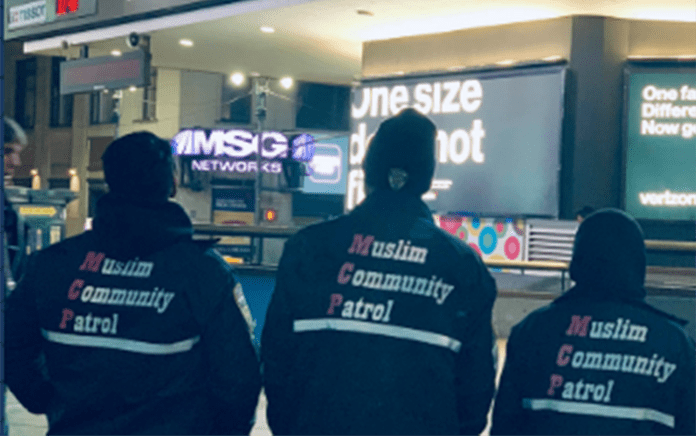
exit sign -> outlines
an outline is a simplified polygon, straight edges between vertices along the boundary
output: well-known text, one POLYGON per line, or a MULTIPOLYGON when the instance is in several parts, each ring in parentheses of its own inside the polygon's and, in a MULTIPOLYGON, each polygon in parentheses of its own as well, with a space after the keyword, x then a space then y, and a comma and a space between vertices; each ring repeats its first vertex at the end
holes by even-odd
POLYGON ((63 15, 71 13, 77 12, 79 8, 79 0, 56 0, 56 15, 63 15))

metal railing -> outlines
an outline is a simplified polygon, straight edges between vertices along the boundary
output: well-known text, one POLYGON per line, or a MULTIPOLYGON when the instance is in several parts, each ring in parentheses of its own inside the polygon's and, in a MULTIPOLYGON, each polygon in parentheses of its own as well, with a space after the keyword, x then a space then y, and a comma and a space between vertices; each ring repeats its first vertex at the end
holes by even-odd
MULTIPOLYGON (((194 224, 194 232, 198 235, 221 236, 247 236, 261 239, 268 238, 289 238, 302 228, 295 227, 267 226, 237 226, 206 224, 194 224)), ((528 261, 494 260, 488 259, 483 262, 490 267, 521 270, 519 271, 530 270, 561 271, 563 284, 565 286, 566 274, 569 268, 569 263, 553 261, 528 261)), ((646 240, 645 244, 648 251, 663 251, 696 252, 696 242, 663 240, 646 240)))

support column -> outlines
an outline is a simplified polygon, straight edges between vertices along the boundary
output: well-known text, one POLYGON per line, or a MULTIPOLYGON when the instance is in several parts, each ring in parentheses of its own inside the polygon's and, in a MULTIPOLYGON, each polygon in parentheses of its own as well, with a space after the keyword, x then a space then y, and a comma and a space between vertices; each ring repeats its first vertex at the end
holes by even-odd
POLYGON ((623 102, 623 66, 628 54, 629 42, 629 22, 612 18, 589 16, 575 16, 573 19, 569 78, 564 129, 564 150, 562 158, 562 185, 561 217, 571 219, 576 211, 586 204, 595 207, 620 207, 622 151, 621 141, 623 102))

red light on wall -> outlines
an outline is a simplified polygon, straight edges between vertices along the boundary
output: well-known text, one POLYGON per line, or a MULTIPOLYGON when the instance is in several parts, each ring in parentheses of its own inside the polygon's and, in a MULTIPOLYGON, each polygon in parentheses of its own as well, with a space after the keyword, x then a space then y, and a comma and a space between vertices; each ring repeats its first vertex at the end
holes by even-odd
POLYGON ((276 220, 277 218, 277 213, 276 211, 272 209, 267 209, 264 214, 266 221, 272 222, 276 220))
POLYGON ((75 12, 79 9, 79 0, 56 0, 56 15, 62 15, 67 14, 75 12))

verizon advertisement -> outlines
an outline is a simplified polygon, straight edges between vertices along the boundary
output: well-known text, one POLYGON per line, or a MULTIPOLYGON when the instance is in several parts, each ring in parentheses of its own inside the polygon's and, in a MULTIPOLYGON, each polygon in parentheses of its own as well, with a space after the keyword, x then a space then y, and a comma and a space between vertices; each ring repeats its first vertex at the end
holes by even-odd
POLYGON ((561 137, 563 116, 565 67, 557 65, 506 71, 463 73, 413 78, 386 79, 366 82, 354 91, 351 113, 352 117, 346 202, 346 209, 350 210, 365 197, 362 163, 371 138, 381 122, 407 107, 412 107, 431 118, 437 126, 436 173, 431 189, 423 198, 433 211, 440 213, 470 213, 492 215, 524 215, 557 216, 559 204, 559 180, 561 137))

